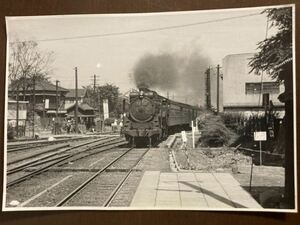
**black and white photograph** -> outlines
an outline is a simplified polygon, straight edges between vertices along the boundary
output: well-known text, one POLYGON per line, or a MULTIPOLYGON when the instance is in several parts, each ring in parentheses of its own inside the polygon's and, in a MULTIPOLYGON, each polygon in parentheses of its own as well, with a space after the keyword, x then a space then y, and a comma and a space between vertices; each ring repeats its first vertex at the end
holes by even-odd
POLYGON ((6 16, 7 41, 4 134, 3 211, 78 210, 175 210, 297 212, 297 201, 295 46, 295 4, 258 7, 147 13, 88 14, 28 16, 6 16))

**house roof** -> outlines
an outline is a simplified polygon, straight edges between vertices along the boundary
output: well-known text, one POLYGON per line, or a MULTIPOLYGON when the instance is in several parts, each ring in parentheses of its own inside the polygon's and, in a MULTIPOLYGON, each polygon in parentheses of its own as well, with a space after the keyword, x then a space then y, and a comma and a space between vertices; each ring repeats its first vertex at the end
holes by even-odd
MULTIPOLYGON (((44 91, 42 90, 56 91, 56 85, 55 85, 48 81, 40 81, 36 83, 36 87, 34 88, 37 90, 39 90, 44 91)), ((58 91, 63 92, 68 92, 68 89, 58 86, 58 91)))
MULTIPOLYGON (((51 83, 50 81, 44 80, 36 80, 35 85, 35 91, 56 91, 56 85, 51 83)), ((61 92, 68 92, 69 90, 65 88, 58 86, 58 91, 61 92)), ((32 90, 32 87, 29 87, 28 90, 32 90)), ((11 87, 9 87, 10 92, 11 91, 11 87)))
MULTIPOLYGON (((70 91, 66 94, 66 98, 75 98, 75 89, 67 89, 70 91)), ((78 89, 78 97, 83 97, 85 95, 86 91, 85 89, 78 89)))
POLYGON ((93 108, 87 104, 86 103, 83 103, 79 104, 79 107, 83 109, 84 110, 94 110, 94 108, 93 108))
MULTIPOLYGON (((94 108, 93 108, 86 103, 79 103, 78 106, 78 108, 80 108, 85 111, 90 110, 94 110, 94 108)), ((73 107, 75 107, 75 103, 71 105, 66 109, 69 110, 73 107)))

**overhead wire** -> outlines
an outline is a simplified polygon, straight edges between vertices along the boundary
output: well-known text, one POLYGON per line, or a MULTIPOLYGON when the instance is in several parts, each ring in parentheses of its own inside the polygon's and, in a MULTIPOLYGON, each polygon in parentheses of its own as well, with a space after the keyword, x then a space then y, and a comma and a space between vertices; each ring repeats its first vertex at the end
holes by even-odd
MULTIPOLYGON (((260 13, 251 13, 253 14, 248 14, 239 16, 229 17, 199 22, 186 24, 177 25, 162 27, 146 29, 129 31, 99 34, 85 35, 69 37, 54 38, 38 39, 33 41, 38 42, 59 41, 66 40, 84 39, 91 38, 99 38, 103 37, 116 36, 134 34, 142 33, 159 31, 175 29, 187 27, 200 25, 212 23, 220 22, 237 19, 254 16, 262 14, 260 13)), ((23 41, 13 41, 9 43, 18 43, 32 41, 30 40, 25 40, 23 41)))

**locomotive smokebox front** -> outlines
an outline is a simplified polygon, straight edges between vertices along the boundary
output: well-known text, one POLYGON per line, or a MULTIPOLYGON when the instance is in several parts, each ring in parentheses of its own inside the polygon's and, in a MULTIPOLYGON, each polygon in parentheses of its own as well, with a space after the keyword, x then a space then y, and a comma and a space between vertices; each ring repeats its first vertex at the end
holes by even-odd
POLYGON ((144 93, 140 91, 140 93, 139 97, 135 98, 130 105, 130 107, 129 112, 132 119, 138 122, 147 122, 151 120, 153 118, 155 110, 155 107, 152 101, 149 97, 144 96, 144 93))

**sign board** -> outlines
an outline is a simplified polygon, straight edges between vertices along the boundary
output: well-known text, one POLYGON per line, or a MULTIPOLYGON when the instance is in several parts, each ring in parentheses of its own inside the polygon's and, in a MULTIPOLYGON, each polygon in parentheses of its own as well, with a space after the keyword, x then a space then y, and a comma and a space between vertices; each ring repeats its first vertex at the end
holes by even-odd
POLYGON ((186 132, 185 131, 181 131, 181 134, 183 143, 187 143, 187 139, 186 132))
POLYGON ((103 108, 104 120, 108 118, 109 118, 109 112, 108 103, 108 99, 103 99, 103 108))
POLYGON ((254 141, 266 141, 267 139, 267 135, 266 131, 260 131, 258 132, 254 132, 254 141))
POLYGON ((45 109, 49 109, 49 99, 45 99, 45 109))

